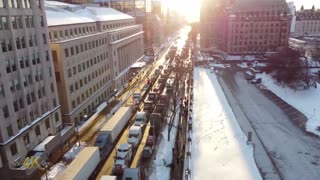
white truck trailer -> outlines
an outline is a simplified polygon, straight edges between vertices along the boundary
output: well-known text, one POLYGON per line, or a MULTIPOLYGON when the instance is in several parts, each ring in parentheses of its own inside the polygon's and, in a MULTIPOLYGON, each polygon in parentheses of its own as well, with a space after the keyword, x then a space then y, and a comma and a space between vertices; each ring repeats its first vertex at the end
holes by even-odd
POLYGON ((65 179, 72 180, 87 180, 93 172, 99 163, 100 161, 100 156, 98 147, 85 147, 76 157, 67 168, 62 175, 57 178, 60 180, 67 180, 65 179))
POLYGON ((111 118, 100 130, 99 133, 103 133, 110 134, 110 139, 112 144, 115 140, 116 140, 120 133, 128 122, 130 118, 131 114, 131 108, 129 107, 121 107, 111 118))

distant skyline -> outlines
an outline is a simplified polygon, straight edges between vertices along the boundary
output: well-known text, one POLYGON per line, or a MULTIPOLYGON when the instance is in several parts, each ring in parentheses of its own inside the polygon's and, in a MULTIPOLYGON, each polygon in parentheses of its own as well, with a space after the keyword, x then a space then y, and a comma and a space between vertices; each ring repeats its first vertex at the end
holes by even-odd
POLYGON ((313 6, 311 5, 315 5, 316 9, 320 9, 320 0, 285 0, 288 2, 294 2, 295 5, 297 10, 300 10, 301 6, 304 5, 304 8, 307 9, 309 9, 313 6))

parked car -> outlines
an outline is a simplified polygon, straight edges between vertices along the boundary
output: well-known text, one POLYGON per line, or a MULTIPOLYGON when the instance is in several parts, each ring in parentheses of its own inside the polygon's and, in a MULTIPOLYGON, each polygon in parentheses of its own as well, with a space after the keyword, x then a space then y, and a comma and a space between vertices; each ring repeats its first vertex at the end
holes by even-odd
POLYGON ((250 81, 252 85, 253 84, 258 84, 262 82, 262 79, 260 78, 255 78, 250 81))
POLYGON ((246 71, 245 76, 246 81, 247 80, 251 80, 255 78, 255 74, 254 76, 253 72, 250 71, 246 71))

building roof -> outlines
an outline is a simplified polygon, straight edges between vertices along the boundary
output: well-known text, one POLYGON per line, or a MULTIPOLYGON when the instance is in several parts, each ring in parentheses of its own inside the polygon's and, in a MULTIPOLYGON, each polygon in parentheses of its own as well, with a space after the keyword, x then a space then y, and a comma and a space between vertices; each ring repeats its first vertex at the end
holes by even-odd
POLYGON ((70 4, 54 1, 45 1, 45 5, 47 17, 48 26, 54 26, 71 24, 90 23, 100 21, 111 21, 115 20, 134 19, 132 16, 126 14, 111 8, 93 7, 87 7, 80 5, 76 5, 70 4))
POLYGON ((71 24, 90 23, 91 23, 96 21, 88 17, 79 15, 63 9, 57 7, 51 6, 46 6, 46 14, 48 26, 52 26, 63 25, 71 24))
POLYGON ((269 9, 278 10, 284 10, 288 11, 288 6, 285 0, 236 0, 232 7, 234 9, 232 10, 241 11, 260 11, 261 9, 265 9, 265 10, 269 9))

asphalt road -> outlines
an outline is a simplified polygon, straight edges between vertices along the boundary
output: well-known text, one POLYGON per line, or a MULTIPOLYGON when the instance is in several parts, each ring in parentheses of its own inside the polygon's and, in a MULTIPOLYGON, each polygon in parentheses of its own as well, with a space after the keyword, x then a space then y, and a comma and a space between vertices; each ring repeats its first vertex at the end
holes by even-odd
MULTIPOLYGON (((261 141, 277 171, 279 172, 281 179, 296 180, 316 180, 320 179, 320 142, 319 138, 305 134, 302 129, 298 127, 288 119, 288 117, 281 108, 277 106, 274 102, 269 99, 254 85, 250 84, 243 78, 241 73, 237 73, 231 70, 226 70, 220 79, 226 87, 231 93, 236 102, 229 102, 236 116, 242 129, 246 134, 247 125, 244 121, 248 121, 256 131, 258 137, 261 141), (242 113, 239 113, 239 109, 241 109, 242 113)), ((257 162, 257 167, 262 167, 264 166, 263 162, 257 162)))

